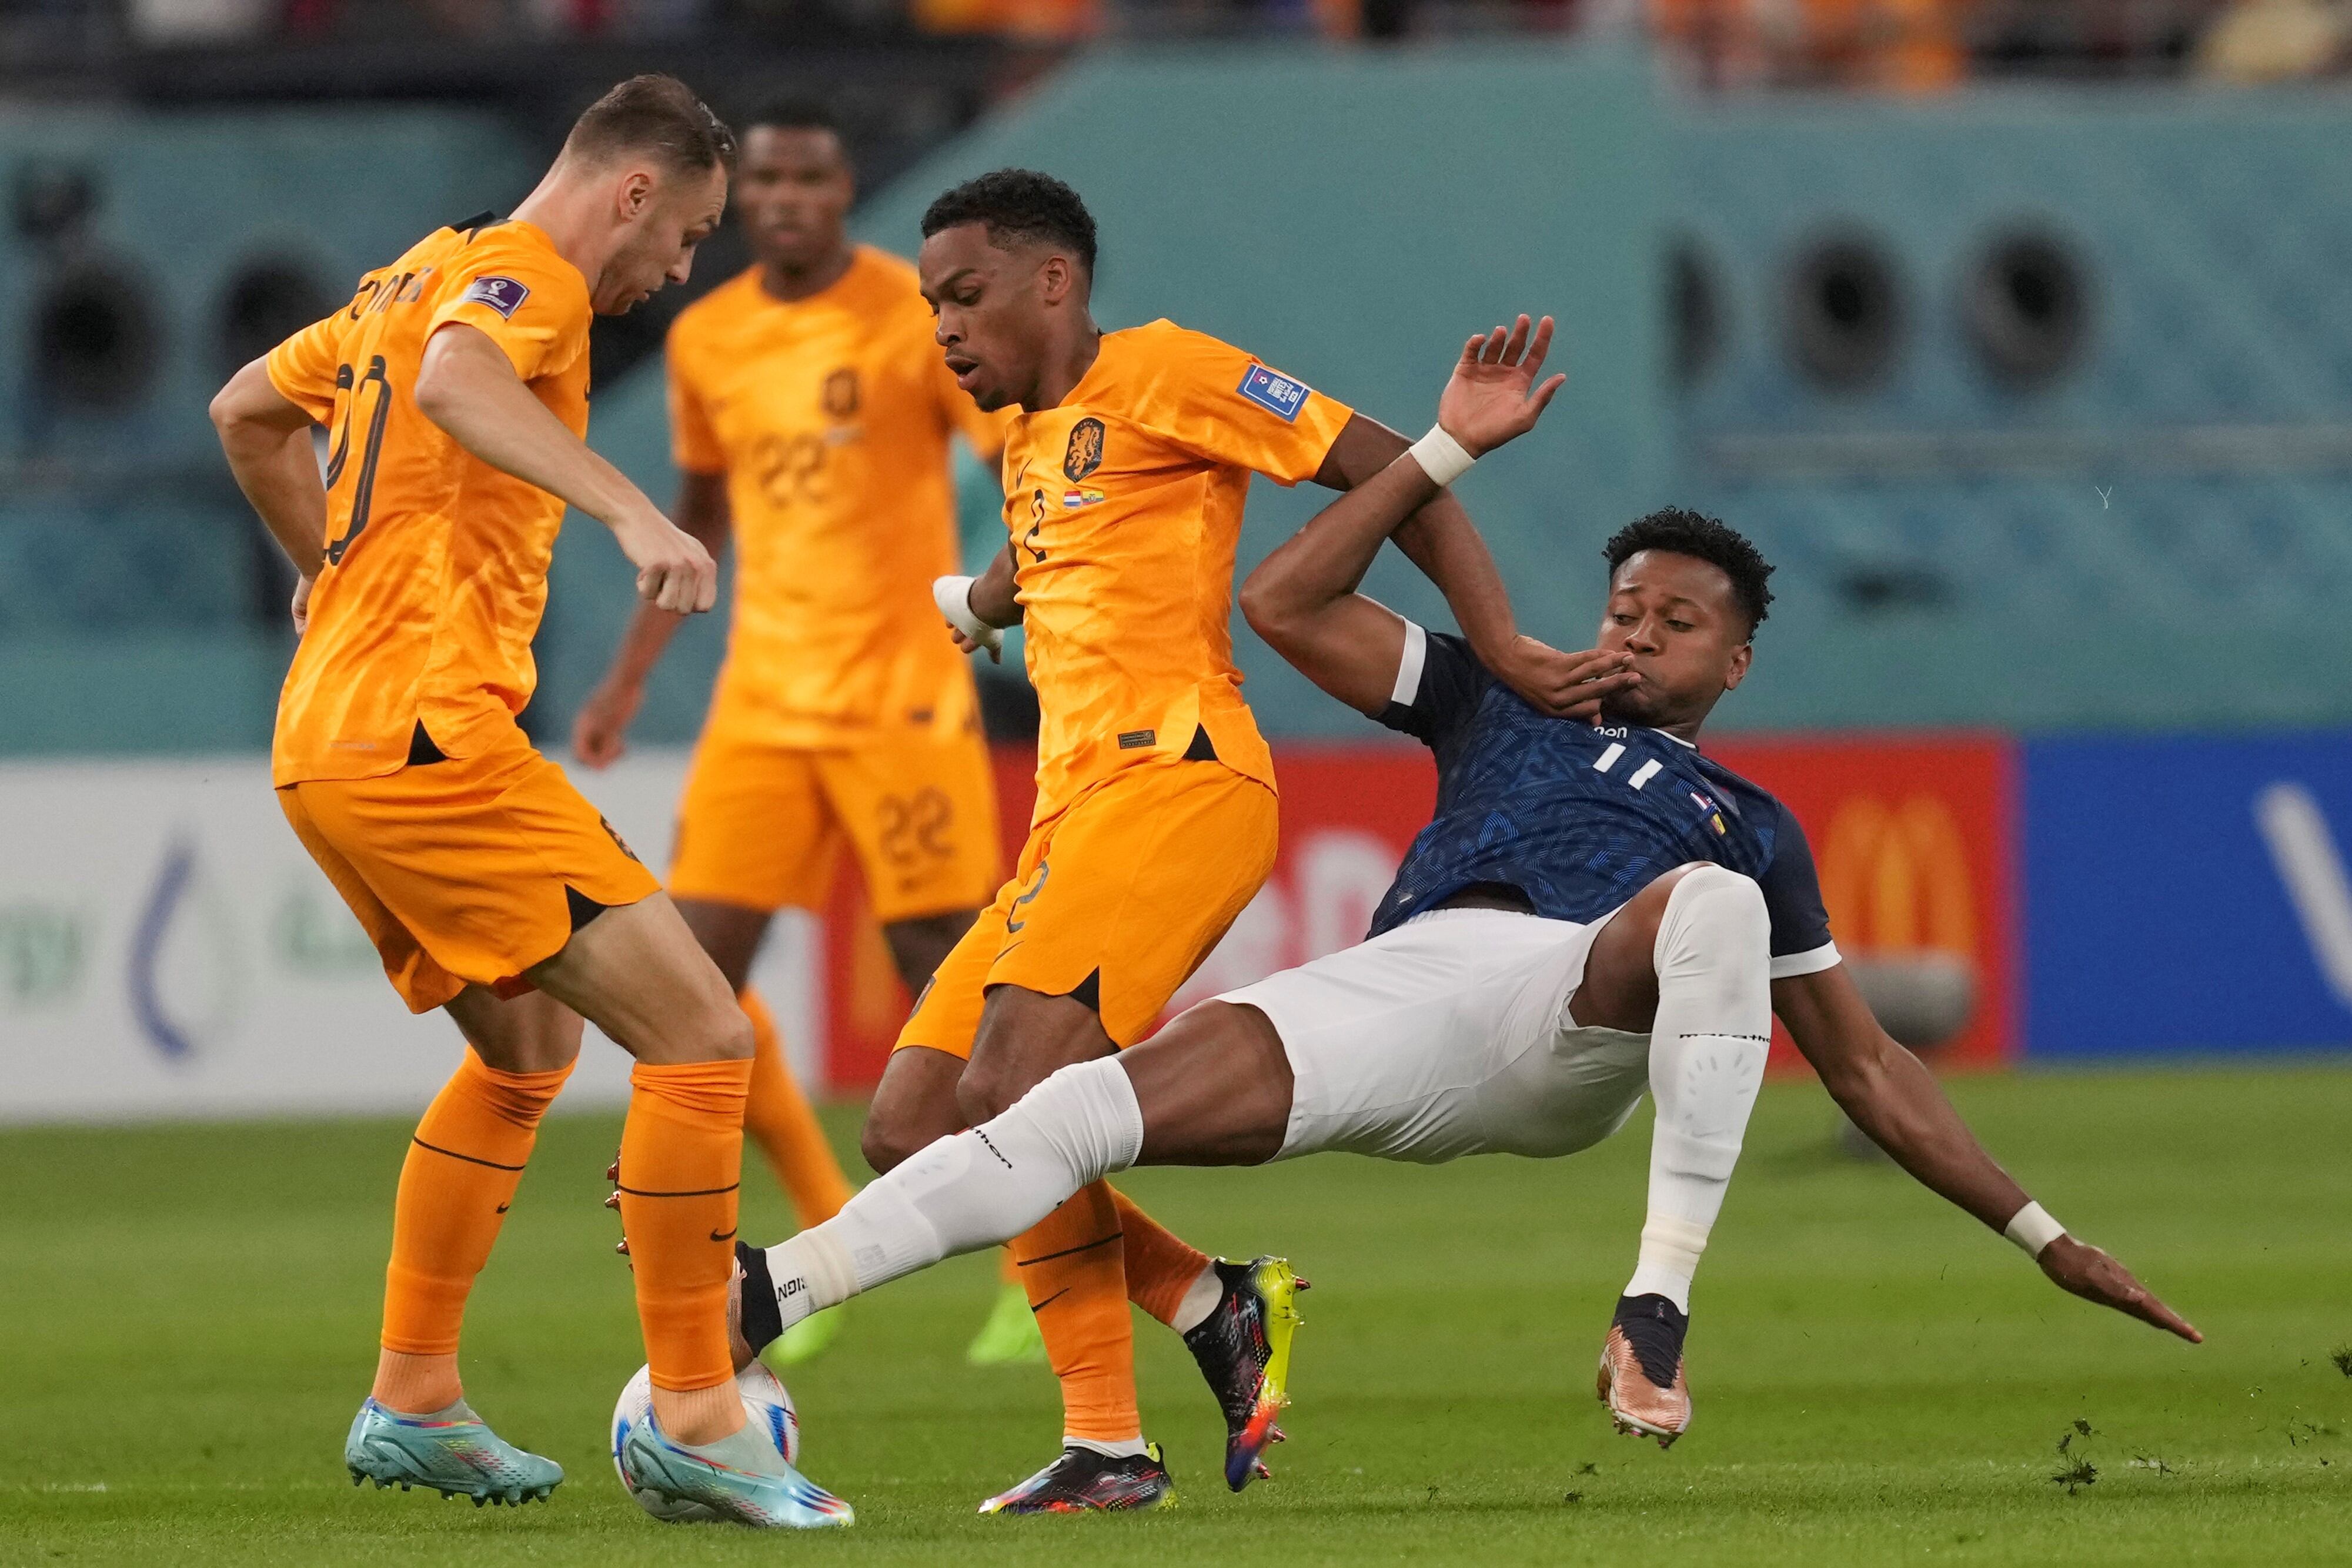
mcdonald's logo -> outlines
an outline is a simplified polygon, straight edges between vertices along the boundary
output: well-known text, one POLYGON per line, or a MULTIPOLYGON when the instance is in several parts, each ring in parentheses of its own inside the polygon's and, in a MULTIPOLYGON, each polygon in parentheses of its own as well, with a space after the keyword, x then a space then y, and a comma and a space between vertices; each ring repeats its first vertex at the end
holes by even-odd
POLYGON ((1822 893, 1833 935, 1843 946, 1864 951, 1941 951, 1973 956, 1979 947, 1978 904, 1964 837, 1948 803, 1937 795, 1916 794, 1894 806, 1874 796, 1850 797, 1836 809, 1819 859, 1822 893))

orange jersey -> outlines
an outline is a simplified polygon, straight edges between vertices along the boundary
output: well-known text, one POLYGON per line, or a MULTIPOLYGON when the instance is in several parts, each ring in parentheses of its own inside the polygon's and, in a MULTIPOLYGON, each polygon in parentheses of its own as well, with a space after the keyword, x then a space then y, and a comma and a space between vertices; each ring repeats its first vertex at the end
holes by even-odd
POLYGON ((930 592, 933 579, 959 570, 948 438, 960 429, 985 457, 998 453, 1003 421, 982 413, 948 373, 910 265, 863 246, 842 277, 813 298, 787 303, 766 293, 754 267, 683 311, 670 330, 667 356, 674 455, 681 470, 726 474, 737 555, 732 629, 709 727, 776 747, 835 747, 884 726, 962 727, 976 721, 971 672, 942 626, 930 592))
POLYGON ((530 698, 537 676, 530 649, 545 602, 547 570, 565 507, 554 497, 474 458, 419 412, 412 396, 427 337, 444 323, 460 322, 488 333, 542 402, 579 435, 586 434, 591 304, 587 282, 535 226, 512 221, 436 231, 391 266, 363 277, 350 307, 289 338, 268 355, 266 368, 278 391, 331 430, 327 528, 306 631, 281 692, 272 762, 276 784, 376 777, 403 767, 417 724, 453 758, 482 754, 516 734, 514 717, 530 698))
POLYGON ((1090 786, 1136 760, 1188 749, 1202 729, 1223 762, 1272 786, 1271 757, 1240 694, 1229 629, 1235 551, 1252 472, 1291 485, 1316 475, 1352 411, 1214 339, 1162 321, 1103 336, 1097 359, 1058 407, 1022 413, 1008 430, 1003 470, 1029 670, 1042 709, 1036 822, 1048 821, 1090 786))

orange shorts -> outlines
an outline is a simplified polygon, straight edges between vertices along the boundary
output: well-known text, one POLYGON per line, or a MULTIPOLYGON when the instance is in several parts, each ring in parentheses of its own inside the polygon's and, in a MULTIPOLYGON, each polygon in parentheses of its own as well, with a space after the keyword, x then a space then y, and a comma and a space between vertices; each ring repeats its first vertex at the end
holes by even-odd
POLYGON ((380 954, 388 978, 414 1012, 445 1005, 470 983, 516 993, 524 972, 562 950, 590 907, 628 905, 659 891, 659 883, 558 768, 521 740, 478 757, 413 765, 374 779, 300 782, 278 789, 278 800, 298 836, 354 914, 380 954))
POLYGON ((940 966, 900 1034, 898 1046, 922 1046, 969 1058, 989 988, 1010 984, 1047 995, 1079 995, 1094 1006, 1110 1040, 1122 1049, 1139 1040, 1255 895, 1274 865, 1277 842, 1277 800, 1272 789, 1215 762, 1169 758, 1129 766, 1088 789, 1055 818, 1031 831, 1014 875, 940 966))
POLYGON ((877 919, 889 923, 980 907, 991 896, 1000 874, 995 794, 986 743, 977 732, 940 736, 919 729, 896 731, 842 748, 791 748, 746 740, 721 730, 707 731, 697 749, 683 797, 668 882, 673 895, 772 911, 782 907, 822 909, 827 903, 844 844, 855 851, 877 919))

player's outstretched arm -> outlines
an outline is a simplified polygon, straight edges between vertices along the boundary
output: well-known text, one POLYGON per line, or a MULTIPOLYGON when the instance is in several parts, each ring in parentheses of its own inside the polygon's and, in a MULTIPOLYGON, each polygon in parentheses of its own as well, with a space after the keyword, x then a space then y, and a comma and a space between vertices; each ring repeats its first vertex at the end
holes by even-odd
MULTIPOLYGON (((1391 532, 1396 546, 1443 592, 1466 641, 1483 664, 1538 709, 1558 716, 1584 716, 1583 694, 1573 690, 1585 678, 1580 660, 1518 632, 1511 602, 1486 545, 1452 490, 1441 487, 1391 532)), ((1483 359, 1489 341, 1499 350, 1485 372, 1517 392, 1532 421, 1565 378, 1557 376, 1538 389, 1537 378, 1549 350, 1552 328, 1549 317, 1530 329, 1522 316, 1515 340, 1502 328, 1474 340, 1480 353, 1464 356, 1467 364, 1483 359)), ((1381 472, 1409 447, 1404 436, 1360 413, 1353 416, 1334 443, 1316 480, 1328 488, 1351 489, 1381 472)))
MULTIPOLYGON (((572 742, 575 755, 584 765, 602 769, 625 755, 626 732, 642 704, 645 681, 660 660, 684 617, 641 600, 635 609, 607 672, 584 701, 574 721, 572 742)), ((724 550, 731 524, 725 473, 684 472, 675 509, 677 524, 717 559, 724 550)))
POLYGON ((311 415, 280 393, 270 380, 263 358, 246 364, 213 399, 208 412, 238 486, 299 573, 291 611, 297 632, 306 630, 310 590, 323 556, 327 526, 325 492, 311 441, 311 415))
MULTIPOLYGON (((1433 529, 1424 525, 1423 542, 1437 544, 1437 555, 1423 567, 1446 592, 1466 633, 1482 612, 1490 639, 1509 623, 1509 601, 1465 512, 1449 501, 1422 459, 1397 439, 1377 471, 1347 477, 1347 492, 1268 557, 1244 582, 1239 594, 1244 613, 1262 637, 1325 691, 1368 715, 1379 716, 1392 695, 1405 635, 1402 619, 1355 590, 1382 544, 1412 519, 1441 518, 1433 529)), ((1466 455, 1474 458, 1530 430, 1564 378, 1538 381, 1550 330, 1549 319, 1535 328, 1522 316, 1516 326, 1470 339, 1441 400, 1439 427, 1466 455)), ((1589 716, 1617 682, 1604 677, 1620 661, 1612 654, 1560 654, 1507 632, 1503 647, 1539 650, 1559 666, 1544 706, 1564 716, 1589 716)), ((1341 448, 1392 434, 1360 417, 1344 431, 1334 458, 1348 456, 1341 448)), ((1489 658, 1474 635, 1473 650, 1489 658)))
MULTIPOLYGON (((1813 974, 1772 982, 1773 1008, 1840 1107, 1909 1175, 1997 1231, 2008 1234, 2032 1203, 2030 1196, 1985 1152, 1919 1059, 1884 1033, 1843 963, 1813 974)), ((2099 1249, 2061 1232, 2034 1251, 2038 1263, 2052 1281, 2086 1300, 2113 1308, 2195 1343, 2203 1335, 2142 1285, 2123 1265, 2099 1249)))
POLYGON ((635 485, 578 437, 531 392, 504 352, 488 335, 462 322, 447 322, 434 331, 425 349, 414 396, 418 409, 475 457, 554 496, 611 528, 626 558, 636 567, 639 597, 675 613, 708 611, 716 601, 717 570, 711 555, 701 544, 672 524, 635 485))

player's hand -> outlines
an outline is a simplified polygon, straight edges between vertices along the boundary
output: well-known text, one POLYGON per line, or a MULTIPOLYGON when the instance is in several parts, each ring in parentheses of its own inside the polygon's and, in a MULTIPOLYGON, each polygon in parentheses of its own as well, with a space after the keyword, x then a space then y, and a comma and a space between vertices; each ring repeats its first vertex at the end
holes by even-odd
POLYGON ((1494 664, 1494 674, 1533 706, 1549 716, 1590 721, 1597 718, 1603 699, 1634 683, 1630 653, 1594 651, 1564 653, 1525 634, 1516 637, 1494 664))
POLYGON ((293 625, 298 636, 306 633, 310 616, 310 602, 314 585, 314 579, 307 575, 299 576, 291 599, 290 610, 293 625))
POLYGON ((2085 1300, 2112 1308, 2194 1343, 2202 1343, 2203 1334, 2140 1283, 2126 1267, 2102 1249, 2063 1234, 2043 1249, 2037 1261, 2044 1273, 2060 1287, 2085 1300))
POLYGON ((664 610, 680 615, 709 611, 717 597, 717 564, 708 550, 695 538, 674 526, 657 512, 653 512, 614 531, 625 555, 636 569, 638 597, 664 610))
POLYGON ((976 580, 969 577, 951 575, 935 579, 933 585, 934 601, 958 649, 966 654, 986 651, 992 663, 1002 663, 1003 630, 985 622, 971 606, 971 592, 976 580))
POLYGON ((593 689, 576 716, 572 743, 576 758, 592 768, 603 769, 626 754, 625 735, 643 701, 643 685, 606 680, 593 689))
POLYGON ((1509 329, 1499 326, 1468 340, 1439 402, 1438 423, 1475 458, 1529 431, 1565 381, 1564 373, 1537 382, 1553 337, 1554 322, 1549 315, 1531 327, 1529 318, 1522 314, 1509 329))

